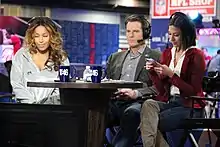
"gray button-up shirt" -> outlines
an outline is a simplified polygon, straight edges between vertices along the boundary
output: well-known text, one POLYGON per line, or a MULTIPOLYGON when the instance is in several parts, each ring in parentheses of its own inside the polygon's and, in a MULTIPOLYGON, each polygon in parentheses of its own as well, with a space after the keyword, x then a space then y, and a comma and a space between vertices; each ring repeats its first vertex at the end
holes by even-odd
MULTIPOLYGON (((57 79, 58 79, 58 71, 53 70, 49 70, 49 69, 45 67, 45 69, 41 70, 39 70, 39 69, 33 61, 30 54, 28 49, 22 48, 16 53, 16 54, 12 61, 11 76, 11 84, 13 88, 13 92, 15 93, 15 98, 26 99, 21 102, 26 103, 37 103, 49 97, 58 96, 59 96, 59 91, 58 89, 50 88, 27 87, 27 82, 38 82, 53 81, 57 79)), ((68 59, 64 61, 63 65, 69 65, 69 61, 68 59)))
MULTIPOLYGON (((136 69, 139 62, 140 58, 144 51, 146 47, 145 45, 144 48, 139 49, 137 53, 135 54, 130 50, 124 61, 122 70, 120 80, 131 81, 135 81, 135 79, 136 69)), ((143 95, 137 90, 135 90, 136 96, 136 97, 140 97, 143 95)))
POLYGON ((139 62, 140 58, 144 51, 145 47, 140 49, 139 49, 137 53, 135 54, 130 50, 124 61, 121 75, 120 80, 130 81, 134 81, 136 79, 134 79, 136 71, 137 66, 139 62))

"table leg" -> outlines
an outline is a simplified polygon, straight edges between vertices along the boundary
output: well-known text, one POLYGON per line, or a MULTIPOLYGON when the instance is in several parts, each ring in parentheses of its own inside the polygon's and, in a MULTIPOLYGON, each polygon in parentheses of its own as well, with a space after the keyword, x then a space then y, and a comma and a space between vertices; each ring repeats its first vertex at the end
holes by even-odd
POLYGON ((60 90, 61 96, 61 104, 68 105, 74 104, 75 105, 83 105, 87 111, 87 122, 85 122, 85 127, 87 132, 85 132, 85 136, 81 136, 85 138, 85 142, 84 147, 103 147, 105 134, 107 113, 109 100, 112 94, 115 90, 113 89, 66 89, 62 89, 60 90))

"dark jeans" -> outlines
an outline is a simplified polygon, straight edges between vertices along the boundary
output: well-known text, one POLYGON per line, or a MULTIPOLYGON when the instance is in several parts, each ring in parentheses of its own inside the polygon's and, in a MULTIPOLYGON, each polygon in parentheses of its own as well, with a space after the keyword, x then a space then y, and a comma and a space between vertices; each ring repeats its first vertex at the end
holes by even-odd
MULTIPOLYGON (((171 97, 171 101, 168 103, 158 102, 159 108, 160 108, 159 121, 159 126, 158 126, 160 131, 163 132, 168 132, 177 129, 179 126, 184 125, 184 121, 183 120, 187 118, 190 118, 190 113, 192 109, 193 108, 185 107, 183 106, 181 100, 183 99, 179 98, 173 99, 171 97)), ((200 118, 204 116, 203 110, 201 109, 194 109, 193 118, 200 118)))
POLYGON ((109 104, 109 115, 108 113, 109 119, 108 123, 111 126, 115 124, 115 122, 119 122, 120 128, 119 130, 114 137, 112 142, 115 147, 133 147, 134 142, 135 143, 137 135, 137 129, 140 123, 140 114, 141 104, 137 102, 131 101, 116 101, 112 100, 109 104))

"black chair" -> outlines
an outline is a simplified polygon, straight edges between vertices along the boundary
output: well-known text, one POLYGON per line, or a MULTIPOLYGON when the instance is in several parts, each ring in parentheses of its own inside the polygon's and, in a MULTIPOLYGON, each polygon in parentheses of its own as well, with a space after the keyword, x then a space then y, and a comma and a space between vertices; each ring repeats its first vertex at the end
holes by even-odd
POLYGON ((0 92, 0 102, 6 102, 15 103, 15 100, 12 98, 15 97, 15 95, 11 93, 5 92, 0 92))
MULTIPOLYGON (((188 137, 193 147, 197 147, 199 146, 191 132, 194 130, 204 128, 202 129, 207 129, 208 133, 209 140, 209 144, 212 145, 212 143, 210 129, 220 129, 220 119, 218 118, 211 118, 212 115, 215 109, 217 102, 220 102, 220 100, 217 96, 213 98, 214 97, 206 97, 192 96, 187 98, 190 99, 193 101, 192 105, 192 109, 190 114, 190 118, 186 119, 184 122, 184 126, 179 127, 182 129, 184 129, 184 133, 178 146, 179 147, 184 147, 184 145, 188 137), (207 116, 207 113, 205 118, 194 118, 192 117, 194 112, 197 108, 194 108, 194 103, 197 102, 202 107, 199 109, 204 109, 205 107, 204 103, 200 100, 207 101, 205 102, 209 101, 212 102, 211 109, 209 116, 207 116)), ((220 77, 218 72, 215 72, 215 73, 208 74, 213 76, 211 77, 204 77, 203 80, 203 88, 205 92, 206 90, 206 96, 213 93, 214 92, 220 92, 220 77)))
MULTIPOLYGON (((210 115, 205 118, 194 118, 192 117, 194 112, 197 108, 192 108, 191 115, 189 116, 192 116, 184 121, 184 126, 183 126, 179 128, 184 129, 184 133, 181 139, 181 141, 178 147, 183 147, 188 137, 193 147, 199 147, 199 146, 194 137, 192 133, 193 130, 200 129, 207 129, 208 133, 209 140, 209 144, 212 145, 210 130, 211 129, 220 129, 219 123, 220 125, 220 119, 215 118, 211 118, 212 114, 214 109, 211 109, 210 115)), ((201 100, 210 101, 214 102, 212 106, 214 108, 215 108, 215 104, 216 102, 220 102, 220 99, 215 98, 201 97, 195 96, 193 96, 188 99, 192 99, 194 103, 195 101, 200 102, 201 100)), ((204 109, 204 105, 203 107, 200 109, 204 109)))
POLYGON ((3 93, 5 94, 0 94, 0 98, 7 97, 14 97, 16 95, 9 93, 3 93))

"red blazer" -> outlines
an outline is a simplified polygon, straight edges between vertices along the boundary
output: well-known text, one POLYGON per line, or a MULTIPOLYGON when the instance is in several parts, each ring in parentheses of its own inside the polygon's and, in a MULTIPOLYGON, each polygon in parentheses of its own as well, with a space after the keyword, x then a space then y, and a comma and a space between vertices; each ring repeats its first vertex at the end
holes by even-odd
MULTIPOLYGON (((180 76, 180 77, 174 73, 173 77, 169 78, 168 76, 158 76, 155 71, 150 71, 151 78, 159 93, 157 97, 156 96, 156 100, 167 102, 170 94, 170 89, 171 85, 174 85, 179 88, 180 92, 180 95, 183 100, 184 106, 188 107, 192 107, 192 101, 188 99, 185 99, 185 97, 192 96, 204 96, 203 94, 202 85, 202 81, 205 71, 205 60, 204 55, 202 51, 196 48, 192 48, 186 52, 181 71, 180 76)), ((168 67, 169 65, 172 57, 171 53, 171 49, 165 49, 161 57, 161 64, 166 64, 168 67)), ((194 107, 199 107, 199 105, 195 103, 194 107)))

